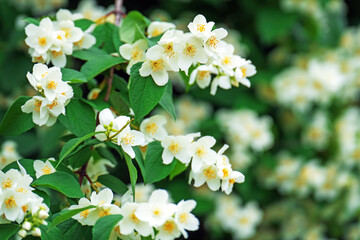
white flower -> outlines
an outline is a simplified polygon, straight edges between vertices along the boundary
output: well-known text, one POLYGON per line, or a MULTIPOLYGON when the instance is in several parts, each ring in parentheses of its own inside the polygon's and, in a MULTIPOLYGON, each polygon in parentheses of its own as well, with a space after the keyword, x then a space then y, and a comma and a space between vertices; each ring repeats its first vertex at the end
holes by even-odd
POLYGON ((169 198, 168 194, 165 190, 159 189, 161 190, 155 190, 151 195, 149 199, 148 203, 141 203, 134 214, 142 221, 149 222, 150 225, 156 227, 162 225, 167 220, 175 213, 176 209, 176 205, 168 202, 168 198, 169 198))
POLYGON ((42 79, 41 77, 40 83, 41 87, 44 91, 45 97, 50 101, 52 101, 59 96, 68 89, 68 84, 62 81, 62 74, 59 67, 53 67, 49 69, 48 70, 48 71, 42 79))
POLYGON ((36 178, 39 178, 40 176, 50 174, 55 172, 56 171, 52 164, 51 164, 49 160, 55 161, 53 160, 55 159, 49 159, 45 162, 44 162, 40 160, 35 160, 34 163, 34 169, 36 173, 36 178))
POLYGON ((205 164, 213 164, 215 163, 217 159, 217 155, 215 151, 210 148, 215 145, 216 141, 214 137, 208 136, 204 136, 199 139, 195 142, 192 143, 189 150, 192 157, 191 169, 195 172, 199 172, 200 168, 205 164))
POLYGON ((163 153, 162 154, 163 163, 165 164, 169 164, 173 161, 174 157, 178 159, 181 162, 187 165, 190 161, 191 160, 191 156, 189 152, 189 147, 192 140, 189 136, 183 136, 179 135, 181 136, 167 136, 162 139, 161 144, 164 149, 163 153))
POLYGON ((224 42, 220 40, 226 37, 228 33, 227 32, 224 28, 220 28, 214 30, 210 33, 208 38, 205 41, 204 48, 206 52, 209 56, 213 56, 214 54, 215 53, 223 51, 224 47, 224 42))
POLYGON ((87 209, 73 216, 73 218, 79 221, 83 225, 88 225, 93 226, 97 220, 101 217, 106 216, 112 214, 119 214, 121 209, 117 206, 111 203, 113 199, 113 194, 111 190, 107 188, 105 188, 98 193, 94 192, 91 194, 90 201, 84 197, 79 200, 79 205, 73 205, 68 209, 76 209, 86 207, 90 205, 96 206, 96 208, 87 209))
POLYGON ((107 140, 108 138, 112 136, 124 126, 130 119, 130 118, 123 116, 122 116, 115 118, 114 115, 109 108, 102 110, 99 114, 99 124, 96 128, 96 132, 100 131, 104 131, 107 133, 100 133, 95 135, 95 136, 98 140, 103 141, 107 140))
POLYGON ((155 240, 172 240, 176 238, 180 237, 181 234, 179 228, 174 220, 175 219, 169 218, 171 219, 166 220, 166 222, 161 226, 157 228, 159 232, 158 233, 155 238, 155 240))
POLYGON ((201 38, 206 39, 208 38, 212 29, 214 25, 214 22, 207 22, 205 17, 203 15, 199 14, 194 19, 192 23, 191 21, 188 25, 188 27, 191 33, 196 36, 201 38))
POLYGON ((37 25, 31 24, 25 27, 25 32, 27 36, 25 40, 26 44, 32 48, 34 48, 36 52, 40 54, 44 53, 49 50, 53 42, 52 34, 54 30, 53 22, 48 17, 41 20, 38 27, 37 25))
POLYGON ((139 205, 136 203, 132 203, 126 202, 121 208, 120 213, 123 217, 123 219, 119 222, 120 232, 122 234, 127 235, 131 233, 135 230, 143 236, 154 235, 153 230, 149 223, 139 220, 139 219, 136 214, 135 214, 137 210, 139 205))
POLYGON ((179 229, 185 238, 189 237, 188 236, 187 232, 184 230, 195 231, 199 229, 199 220, 190 212, 195 208, 196 204, 196 201, 192 200, 186 200, 188 201, 181 200, 177 205, 177 209, 175 213, 175 222, 176 222, 179 229))
POLYGON ((174 46, 175 51, 179 52, 178 63, 180 69, 184 71, 187 75, 189 67, 194 63, 198 63, 199 62, 203 64, 207 62, 208 58, 203 47, 202 46, 202 41, 199 39, 189 34, 184 34, 183 40, 174 46))
POLYGON ((134 42, 136 43, 130 44, 124 44, 119 47, 119 51, 122 57, 123 57, 127 60, 131 60, 130 61, 126 69, 126 73, 130 74, 130 70, 132 65, 136 63, 141 62, 146 60, 146 56, 145 52, 148 48, 148 44, 146 40, 142 39, 141 39, 134 42))
POLYGON ((15 221, 16 220, 24 214, 22 208, 22 206, 26 204, 27 200, 26 196, 22 194, 17 192, 13 189, 6 189, 8 190, 2 192, 0 196, 0 214, 4 214, 7 219, 11 221, 15 221))
POLYGON ((78 13, 71 13, 69 10, 65 9, 59 9, 56 14, 56 18, 58 21, 65 20, 69 20, 73 21, 84 18, 83 17, 82 14, 78 13))
POLYGON ((37 227, 33 229, 31 233, 34 237, 41 237, 41 230, 37 227))
POLYGON ((27 235, 27 231, 23 229, 21 229, 18 233, 18 234, 21 238, 25 238, 27 235))
POLYGON ((130 128, 126 128, 122 130, 118 136, 117 140, 118 146, 119 144, 122 148, 131 158, 135 158, 135 153, 132 147, 133 146, 143 145, 145 142, 144 134, 141 132, 134 130, 130 130, 130 128))
POLYGON ((224 89, 230 89, 231 87, 231 80, 229 76, 227 75, 219 75, 215 77, 211 85, 211 89, 210 91, 211 95, 215 95, 218 87, 220 87, 224 89))
POLYGON ((163 86, 167 83, 169 78, 168 75, 167 71, 171 70, 171 69, 167 61, 162 53, 163 49, 160 45, 156 45, 152 47, 146 52, 146 61, 144 62, 139 70, 140 76, 145 77, 151 75, 155 82, 158 86, 163 86))
POLYGON ((189 179, 190 183, 193 178, 194 180, 194 185, 195 187, 199 187, 203 185, 206 182, 209 188, 213 191, 217 191, 220 187, 220 179, 218 175, 218 169, 216 165, 210 164, 211 165, 204 164, 200 169, 198 172, 192 172, 191 170, 189 179))
POLYGON ((217 74, 218 72, 214 66, 212 65, 200 65, 200 66, 193 70, 190 76, 189 85, 194 84, 195 81, 200 88, 203 89, 209 86, 211 81, 211 74, 217 74))
POLYGON ((238 82, 247 87, 250 87, 251 85, 250 81, 246 78, 253 76, 255 73, 256 75, 256 69, 254 65, 252 64, 250 60, 243 60, 239 67, 238 66, 235 70, 235 78, 238 82))
POLYGON ((49 121, 50 116, 46 106, 42 103, 47 99, 39 96, 34 96, 34 97, 26 102, 21 108, 23 112, 28 113, 32 113, 32 119, 34 123, 40 126, 44 125, 51 126, 51 124, 55 123, 56 122, 49 121))
POLYGON ((74 22, 70 20, 62 20, 56 22, 56 27, 62 31, 66 32, 65 33, 65 37, 68 41, 73 43, 78 41, 82 38, 84 34, 82 30, 80 28, 76 27, 75 26, 74 22))
POLYGON ((155 115, 151 117, 143 120, 140 126, 140 130, 144 135, 146 142, 152 142, 154 138, 155 139, 159 141, 161 141, 166 135, 167 137, 167 133, 164 126, 166 123, 166 119, 164 116, 160 115, 155 115))
POLYGON ((234 77, 234 68, 238 66, 242 63, 242 59, 240 56, 234 55, 234 47, 232 44, 224 43, 224 46, 223 51, 222 51, 218 53, 219 57, 216 62, 226 74, 232 77, 233 75, 234 77))
POLYGON ((167 31, 166 31, 159 41, 158 40, 158 45, 162 46, 163 47, 162 52, 166 57, 171 68, 171 70, 176 72, 179 70, 178 61, 179 52, 176 51, 174 47, 180 43, 183 39, 184 35, 183 31, 179 30, 172 29, 167 31))
POLYGON ((158 36, 165 32, 169 29, 177 27, 172 23, 166 22, 164 22, 154 21, 149 24, 147 31, 148 34, 147 34, 149 38, 158 36))

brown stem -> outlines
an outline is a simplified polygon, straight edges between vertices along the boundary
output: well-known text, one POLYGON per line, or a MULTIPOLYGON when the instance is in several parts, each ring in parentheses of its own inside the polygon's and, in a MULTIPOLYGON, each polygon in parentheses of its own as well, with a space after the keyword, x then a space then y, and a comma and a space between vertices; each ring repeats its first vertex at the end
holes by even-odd
MULTIPOLYGON (((115 17, 115 25, 117 26, 119 25, 122 13, 121 10, 123 2, 123 0, 115 0, 115 11, 114 9, 115 17)), ((104 101, 108 102, 110 95, 113 81, 114 71, 114 67, 111 67, 110 71, 110 75, 108 81, 108 86, 105 98, 104 97, 104 101)))
POLYGON ((111 91, 113 79, 114 73, 114 67, 111 67, 110 71, 110 75, 108 79, 108 86, 106 94, 104 100, 105 101, 107 102, 109 99, 111 91))
POLYGON ((78 173, 79 175, 79 183, 81 187, 82 183, 82 182, 86 174, 86 170, 88 163, 88 162, 82 166, 80 170, 79 170, 74 173, 78 173))
POLYGON ((123 0, 115 0, 115 25, 118 26, 120 22, 121 14, 121 10, 123 2, 123 0))
POLYGON ((97 193, 99 193, 99 190, 98 189, 87 174, 85 174, 86 179, 88 180, 91 186, 96 192, 97 193))

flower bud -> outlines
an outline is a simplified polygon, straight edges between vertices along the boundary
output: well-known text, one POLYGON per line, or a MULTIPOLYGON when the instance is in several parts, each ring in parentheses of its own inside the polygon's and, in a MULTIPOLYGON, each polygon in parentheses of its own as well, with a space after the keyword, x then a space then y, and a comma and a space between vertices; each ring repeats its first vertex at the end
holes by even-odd
POLYGON ((49 214, 44 210, 40 210, 38 215, 40 215, 38 216, 42 219, 45 219, 49 217, 49 214))
POLYGON ((40 237, 41 235, 41 230, 40 229, 36 227, 36 228, 33 229, 32 234, 34 237, 40 237))
POLYGON ((26 221, 22 224, 22 227, 23 229, 28 231, 32 228, 32 224, 30 222, 26 221))
POLYGON ((23 229, 21 229, 18 233, 18 234, 21 238, 25 238, 27 234, 27 231, 23 229))

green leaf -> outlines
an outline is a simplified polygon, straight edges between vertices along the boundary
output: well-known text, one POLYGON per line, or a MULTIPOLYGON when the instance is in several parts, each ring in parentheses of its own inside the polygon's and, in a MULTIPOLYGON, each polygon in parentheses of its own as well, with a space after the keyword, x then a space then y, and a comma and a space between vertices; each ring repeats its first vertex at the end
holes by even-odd
POLYGON ((159 181, 167 177, 175 167, 177 160, 174 159, 172 163, 168 165, 163 164, 162 155, 163 149, 159 141, 155 141, 150 143, 147 147, 147 151, 145 159, 146 183, 154 183, 159 181))
POLYGON ((0 239, 6 240, 10 238, 11 236, 15 234, 21 229, 20 225, 9 223, 11 224, 0 224, 0 239))
POLYGON ((40 177, 32 183, 32 186, 36 187, 37 186, 42 186, 50 188, 60 192, 67 196, 71 198, 79 198, 84 197, 84 196, 80 188, 80 186, 73 176, 68 173, 60 171, 58 171, 51 174, 45 175, 44 175, 40 177))
POLYGON ((88 104, 81 101, 77 99, 72 99, 66 107, 66 116, 61 114, 58 118, 61 123, 69 130, 77 136, 83 136, 89 133, 94 132, 96 123, 95 117, 95 113, 92 107, 88 104))
POLYGON ((120 40, 126 43, 133 43, 138 37, 139 39, 139 32, 143 34, 143 33, 148 25, 149 24, 149 20, 143 16, 140 12, 136 11, 132 11, 127 14, 127 16, 121 21, 120 28, 120 40))
POLYGON ((23 20, 28 22, 29 24, 33 24, 37 26, 39 26, 40 20, 30 17, 25 17, 23 20))
POLYGON ((128 115, 130 111, 129 108, 129 106, 127 102, 125 102, 127 99, 123 97, 125 96, 121 93, 112 90, 110 96, 109 101, 118 115, 128 115), (124 99, 126 100, 124 101, 123 99, 124 99))
POLYGON ((173 91, 171 82, 169 81, 167 85, 166 83, 166 88, 164 94, 161 99, 159 103, 161 107, 162 107, 174 118, 172 119, 176 119, 176 114, 174 105, 172 95, 173 91))
POLYGON ((84 73, 88 80, 93 78, 101 73, 106 70, 118 64, 126 62, 125 58, 119 57, 114 57, 108 54, 97 54, 97 57, 91 59, 84 64, 81 68, 81 72, 84 73))
POLYGON ((260 10, 258 13, 256 24, 257 29, 258 33, 261 37, 262 40, 266 43, 272 43, 282 37, 289 33, 291 28, 297 19, 297 15, 293 14, 285 13, 278 9, 266 8, 260 10))
POLYGON ((80 149, 80 150, 75 153, 68 156, 66 160, 74 169, 78 168, 82 166, 88 162, 92 155, 91 146, 85 146, 85 147, 80 149))
POLYGON ((64 237, 62 233, 59 228, 54 227, 50 229, 49 227, 41 224, 39 227, 41 231, 41 240, 64 240, 64 237))
POLYGON ((29 130, 35 126, 35 125, 32 120, 32 114, 23 113, 21 109, 21 106, 25 104, 30 98, 31 97, 22 96, 18 98, 17 98, 7 111, 0 125, 0 135, 10 136, 19 135, 29 130))
POLYGON ((127 164, 130 176, 131 186, 132 187, 133 199, 135 202, 135 189, 137 178, 137 170, 133 163, 131 158, 125 152, 124 156, 125 155, 126 164, 127 164))
POLYGON ((169 177, 171 181, 175 176, 176 176, 180 174, 186 170, 187 168, 187 166, 179 161, 176 161, 176 165, 175 166, 171 172, 169 177))
POLYGON ((137 147, 133 147, 135 154, 135 159, 137 163, 140 168, 141 173, 142 173, 143 180, 145 183, 146 176, 146 172, 144 162, 143 156, 141 150, 139 146, 135 146, 137 147))
POLYGON ((123 217, 124 216, 117 214, 113 214, 115 215, 110 215, 99 218, 96 222, 94 226, 92 231, 93 233, 93 240, 109 240, 110 236, 112 231, 116 225, 123 217))
POLYGON ((140 76, 139 71, 141 67, 142 63, 137 63, 131 67, 131 72, 129 89, 130 105, 133 110, 135 114, 135 119, 140 119, 146 115, 158 104, 161 99, 163 95, 165 90, 165 86, 160 86, 156 85, 152 77, 151 76, 145 77, 140 76))
POLYGON ((89 226, 84 226, 80 224, 77 220, 73 219, 69 219, 64 222, 58 225, 57 228, 59 228, 62 232, 64 236, 65 239, 73 239, 82 240, 91 239, 91 227, 89 226))
POLYGON ((94 22, 88 19, 79 19, 74 21, 75 26, 80 28, 84 31, 88 29, 93 23, 94 25, 94 22))
POLYGON ((100 175, 97 179, 97 181, 109 188, 115 192, 121 195, 122 195, 128 191, 128 188, 125 183, 124 183, 119 179, 111 175, 100 175))
POLYGON ((88 60, 95 59, 100 55, 104 55, 108 54, 104 51, 96 47, 91 47, 93 48, 87 49, 77 50, 73 52, 72 56, 79 59, 84 60, 88 60))
POLYGON ((72 139, 65 144, 62 149, 60 153, 59 160, 56 166, 56 169, 64 159, 78 146, 84 141, 101 132, 92 132, 80 138, 78 138, 72 139))
POLYGON ((87 81, 86 76, 82 73, 73 69, 63 68, 61 68, 62 76, 62 80, 66 82, 75 83, 86 83, 87 81))
POLYGON ((60 212, 59 213, 52 221, 50 227, 49 225, 49 229, 50 229, 67 220, 71 218, 75 215, 83 211, 89 209, 94 208, 96 207, 91 205, 86 207, 70 210, 64 210, 60 212))
POLYGON ((103 24, 97 25, 92 34, 96 39, 96 43, 95 46, 100 47, 106 51, 107 53, 111 53, 118 52, 119 48, 114 46, 113 36, 114 34, 118 35, 118 29, 115 25, 108 22, 106 22, 103 24))

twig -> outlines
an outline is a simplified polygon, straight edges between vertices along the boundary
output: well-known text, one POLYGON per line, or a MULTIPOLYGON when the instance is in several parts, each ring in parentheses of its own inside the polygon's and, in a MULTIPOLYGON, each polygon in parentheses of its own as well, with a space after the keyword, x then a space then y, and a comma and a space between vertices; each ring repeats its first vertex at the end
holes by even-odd
MULTIPOLYGON (((123 0, 115 0, 115 11, 114 9, 115 17, 115 25, 117 26, 119 25, 122 13, 121 10, 123 2, 123 0)), ((108 102, 110 95, 113 81, 114 71, 114 67, 111 67, 110 71, 110 75, 108 79, 108 86, 105 98, 104 97, 104 101, 108 102)))

